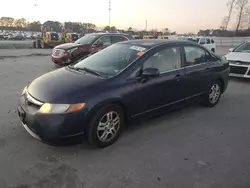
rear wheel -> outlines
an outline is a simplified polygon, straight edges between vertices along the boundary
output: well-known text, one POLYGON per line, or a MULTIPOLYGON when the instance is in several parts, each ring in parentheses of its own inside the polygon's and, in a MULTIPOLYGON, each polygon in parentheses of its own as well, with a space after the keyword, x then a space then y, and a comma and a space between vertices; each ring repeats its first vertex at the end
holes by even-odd
POLYGON ((41 42, 42 41, 38 40, 36 42, 36 48, 38 48, 36 49, 41 48, 41 42))
POLYGON ((206 94, 204 104, 209 107, 213 107, 214 106, 219 102, 221 95, 222 88, 221 87, 221 82, 219 81, 217 81, 215 82, 211 85, 208 93, 206 94))
POLYGON ((118 105, 110 104, 108 105, 103 107, 99 109, 97 113, 94 115, 88 127, 87 132, 88 141, 93 145, 97 147, 102 148, 106 147, 114 143, 119 137, 123 129, 124 125, 124 114, 122 110, 118 105))
POLYGON ((33 48, 36 48, 36 41, 33 41, 33 48))

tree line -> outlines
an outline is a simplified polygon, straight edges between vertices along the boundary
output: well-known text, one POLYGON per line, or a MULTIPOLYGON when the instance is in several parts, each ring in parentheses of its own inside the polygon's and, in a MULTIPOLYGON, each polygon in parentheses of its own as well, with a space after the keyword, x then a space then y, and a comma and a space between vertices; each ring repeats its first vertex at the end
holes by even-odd
POLYGON ((201 30, 198 33, 198 35, 203 35, 207 36, 209 35, 227 37, 232 37, 236 36, 241 37, 250 36, 250 7, 249 0, 228 0, 226 4, 228 12, 226 16, 223 17, 219 29, 211 30, 213 29, 201 30))
MULTIPOLYGON (((96 30, 96 25, 92 23, 72 22, 66 22, 62 23, 58 21, 55 21, 49 20, 43 23, 39 21, 28 22, 25 18, 16 19, 9 17, 1 17, 0 20, 0 30, 9 30, 28 31, 32 31, 37 32, 41 31, 41 26, 44 26, 51 29, 53 31, 57 32, 61 32, 64 30, 68 30, 71 32, 75 32, 79 33, 83 32, 88 29, 91 30, 96 30)), ((105 30, 109 30, 113 31, 117 28, 114 26, 111 27, 107 26, 103 29, 105 30)))
MULTIPOLYGON (((37 32, 41 31, 41 26, 45 26, 47 28, 51 28, 51 30, 57 32, 61 32, 64 30, 71 32, 83 33, 88 32, 95 31, 97 27, 96 26, 96 25, 92 23, 72 22, 66 22, 62 23, 58 21, 53 21, 49 20, 43 23, 39 21, 29 22, 25 19, 24 18, 16 19, 9 17, 1 17, 0 20, 0 30, 9 30, 26 31, 30 31, 37 32)), ((144 31, 146 30, 139 31, 138 29, 130 27, 125 30, 120 30, 118 29, 114 26, 106 26, 102 29, 108 31, 116 31, 118 30, 123 32, 128 32, 135 35, 138 34, 142 33, 149 32, 148 34, 153 34, 159 32, 157 29, 152 29, 149 31, 144 31)), ((160 32, 167 35, 175 35, 176 33, 175 31, 171 31, 167 28, 163 28, 160 32)))

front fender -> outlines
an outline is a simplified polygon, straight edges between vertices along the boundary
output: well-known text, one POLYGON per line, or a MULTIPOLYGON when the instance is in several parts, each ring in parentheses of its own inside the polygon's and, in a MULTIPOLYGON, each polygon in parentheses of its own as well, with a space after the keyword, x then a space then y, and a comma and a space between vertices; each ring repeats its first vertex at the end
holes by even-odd
POLYGON ((98 110, 108 104, 115 104, 119 105, 122 109, 124 113, 126 120, 129 119, 129 112, 126 104, 121 97, 111 97, 113 98, 108 98, 104 100, 100 101, 99 101, 92 106, 91 104, 90 107, 89 107, 87 115, 88 119, 90 119, 96 114, 98 110))

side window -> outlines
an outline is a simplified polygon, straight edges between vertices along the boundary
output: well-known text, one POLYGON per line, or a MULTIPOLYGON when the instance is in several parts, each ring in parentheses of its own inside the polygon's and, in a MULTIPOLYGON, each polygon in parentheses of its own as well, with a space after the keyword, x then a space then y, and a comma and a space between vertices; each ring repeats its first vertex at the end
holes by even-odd
POLYGON ((101 38, 96 41, 96 43, 100 43, 104 45, 110 45, 111 43, 111 37, 109 36, 102 36, 101 38))
POLYGON ((249 51, 250 49, 250 43, 246 43, 246 45, 245 45, 243 50, 245 51, 249 51))
POLYGON ((115 43, 128 40, 128 39, 122 36, 112 36, 112 43, 115 43))
POLYGON ((188 66, 195 65, 207 62, 211 60, 212 58, 206 51, 198 47, 186 46, 185 45, 184 49, 186 60, 186 65, 184 66, 188 66))
POLYGON ((209 38, 206 38, 206 43, 209 44, 211 43, 209 38))
POLYGON ((214 43, 214 41, 215 40, 211 39, 211 43, 214 43))
POLYGON ((205 38, 201 38, 199 43, 201 44, 205 44, 206 43, 205 38))
POLYGON ((161 73, 168 71, 174 70, 180 68, 181 68, 181 52, 179 47, 173 47, 171 48, 166 48, 156 53, 144 62, 144 64, 143 68, 157 68, 160 72, 161 73))

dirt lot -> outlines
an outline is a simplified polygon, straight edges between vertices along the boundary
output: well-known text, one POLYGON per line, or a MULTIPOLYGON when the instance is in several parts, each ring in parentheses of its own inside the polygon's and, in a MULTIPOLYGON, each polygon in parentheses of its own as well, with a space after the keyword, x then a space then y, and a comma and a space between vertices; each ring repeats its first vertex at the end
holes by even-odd
POLYGON ((134 124, 128 128, 117 143, 105 149, 93 149, 87 143, 71 146, 55 147, 44 144, 36 140, 27 133, 21 125, 16 110, 18 98, 23 87, 30 81, 46 72, 55 70, 48 56, 24 56, 13 58, 6 58, 2 56, 0 63, 0 180, 0 188, 14 187, 19 188, 120 188, 157 188, 161 187, 174 188, 250 188, 250 126, 249 122, 250 92, 250 81, 239 79, 231 79, 227 92, 223 95, 219 104, 214 108, 206 108, 198 105, 186 108, 149 120, 134 124))

